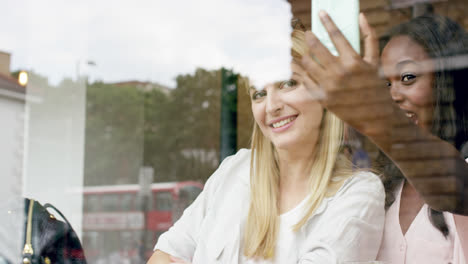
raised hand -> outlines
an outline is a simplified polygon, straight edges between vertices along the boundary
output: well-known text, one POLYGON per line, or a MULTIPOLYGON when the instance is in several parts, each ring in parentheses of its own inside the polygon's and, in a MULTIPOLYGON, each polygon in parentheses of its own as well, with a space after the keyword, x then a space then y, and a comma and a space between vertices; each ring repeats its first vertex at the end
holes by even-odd
POLYGON ((332 55, 328 50, 312 32, 306 32, 306 40, 310 53, 303 57, 302 64, 314 84, 309 87, 315 90, 319 87, 325 94, 321 101, 324 107, 333 112, 340 118, 367 136, 378 138, 388 137, 386 128, 391 126, 394 107, 392 100, 383 80, 379 77, 378 68, 378 62, 379 54, 377 37, 369 25, 364 15, 360 14, 360 28, 364 38, 365 54, 362 58, 353 48, 326 12, 320 11, 320 18, 339 54, 338 56, 332 55))
POLYGON ((389 90, 385 87, 385 83, 379 75, 379 55, 377 38, 363 14, 360 15, 360 27, 364 40, 364 47, 365 53, 362 58, 352 47, 331 19, 325 12, 320 12, 320 18, 339 54, 338 56, 333 56, 312 32, 306 32, 306 40, 310 53, 303 56, 302 65, 312 81, 307 85, 310 90, 321 89, 325 95, 321 99, 322 105, 370 139, 394 161, 411 184, 422 196, 425 202, 433 209, 468 215, 468 187, 458 188, 460 182, 466 182, 468 166, 460 156, 459 152, 450 144, 431 134, 429 130, 419 127, 411 121, 392 99, 389 90))

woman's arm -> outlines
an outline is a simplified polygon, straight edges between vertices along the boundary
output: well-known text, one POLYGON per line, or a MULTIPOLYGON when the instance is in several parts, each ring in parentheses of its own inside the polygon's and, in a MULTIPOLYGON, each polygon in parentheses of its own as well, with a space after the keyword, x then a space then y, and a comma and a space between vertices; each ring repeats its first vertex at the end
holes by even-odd
POLYGON ((147 264, 167 264, 171 263, 170 260, 170 255, 162 251, 158 250, 156 250, 148 261, 147 264))
POLYGON ((314 90, 320 87, 325 91, 327 96, 322 102, 325 107, 371 140, 399 167, 403 174, 422 196, 425 202, 432 208, 442 211, 447 211, 458 214, 468 215, 468 166, 455 148, 450 144, 432 135, 411 122, 393 101, 388 90, 385 86, 384 81, 379 77, 378 64, 379 53, 377 37, 363 15, 360 16, 360 26, 364 39, 365 53, 363 58, 354 50, 332 21, 328 15, 322 13, 321 19, 340 55, 336 57, 329 52, 311 32, 306 32, 306 39, 312 56, 305 56, 303 60, 303 66, 315 82, 315 87, 309 87, 314 90), (311 57, 314 56, 320 64, 311 57))
MULTIPOLYGON (((468 165, 454 146, 447 142, 442 140, 423 129, 411 123, 404 126, 399 126, 392 128, 391 139, 389 143, 382 144, 382 149, 394 162, 400 169, 406 178, 422 196, 424 200, 431 208, 441 211, 446 211, 457 214, 468 215, 468 188, 467 190, 468 165)), ((381 144, 381 142, 375 140, 376 144, 381 144)))
POLYGON ((162 251, 158 250, 156 250, 148 261, 147 264, 190 264, 190 263, 178 258, 172 256, 162 251))

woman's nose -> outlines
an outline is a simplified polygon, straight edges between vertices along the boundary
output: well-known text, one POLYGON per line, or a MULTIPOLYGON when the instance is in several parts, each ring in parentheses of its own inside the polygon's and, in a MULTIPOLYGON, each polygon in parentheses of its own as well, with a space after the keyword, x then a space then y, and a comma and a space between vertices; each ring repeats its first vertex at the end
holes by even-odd
POLYGON ((281 96, 276 92, 271 92, 267 95, 266 106, 266 110, 268 114, 274 115, 279 113, 283 107, 283 103, 281 99, 281 96))
POLYGON ((390 88, 390 93, 392 98, 395 103, 399 104, 403 102, 404 100, 404 96, 401 92, 400 87, 399 87, 396 85, 392 85, 390 88))

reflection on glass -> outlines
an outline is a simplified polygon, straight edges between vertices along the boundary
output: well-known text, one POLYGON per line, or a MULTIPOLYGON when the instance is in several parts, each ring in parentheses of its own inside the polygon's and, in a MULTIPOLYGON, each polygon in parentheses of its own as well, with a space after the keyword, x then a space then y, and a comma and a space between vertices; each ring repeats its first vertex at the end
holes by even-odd
POLYGON ((397 262, 408 261, 425 263, 432 262, 438 263, 447 261, 464 264, 466 258, 458 253, 463 251, 463 243, 458 243, 456 237, 467 237, 464 227, 468 221, 468 207, 465 201, 467 189, 458 184, 467 180, 468 168, 462 146, 468 141, 468 128, 466 120, 468 111, 466 91, 468 64, 459 62, 468 55, 468 37, 465 29, 446 17, 433 14, 424 14, 392 28, 381 42, 384 46, 380 59, 382 68, 378 69, 379 63, 377 38, 364 15, 360 18, 361 30, 366 38, 364 57, 358 57, 327 15, 322 13, 321 19, 340 52, 339 57, 335 57, 326 52, 313 34, 308 35, 311 55, 306 57, 303 65, 327 94, 324 103, 328 109, 373 141, 382 151, 379 162, 383 165, 383 178, 386 191, 386 220, 384 234, 378 258, 385 262, 397 262))
MULTIPOLYGON (((310 0, 246 1, 242 0, 181 2, 162 1, 92 2, 86 0, 74 3, 55 1, 49 4, 20 0, 2 3, 5 11, 0 18, 1 41, 0 46, 0 172, 2 184, 0 195, 0 261, 18 263, 24 246, 23 197, 35 198, 44 203, 51 202, 67 216, 85 247, 88 263, 145 263, 160 235, 173 225, 201 191, 203 184, 227 155, 240 148, 249 146, 252 124, 249 96, 235 86, 237 79, 227 86, 222 72, 255 80, 285 79, 289 78, 289 21, 292 14, 311 29, 310 0), (165 186, 156 186, 149 196, 140 192, 139 173, 142 167, 154 168, 154 182, 165 186), (228 122, 223 125, 223 113, 229 114, 228 122), (231 92, 231 100, 225 100, 226 91, 231 92)), ((425 228, 446 242, 436 242, 436 246, 452 243, 452 236, 468 237, 452 220, 462 224, 468 211, 459 196, 465 192, 457 175, 467 170, 459 154, 468 159, 466 89, 467 76, 465 31, 468 27, 465 17, 468 7, 464 1, 433 1, 417 4, 410 0, 386 1, 360 0, 360 5, 384 48, 381 64, 387 88, 377 93, 361 90, 353 94, 344 94, 336 100, 344 112, 362 122, 369 116, 385 134, 382 142, 355 126, 363 135, 351 132, 346 135, 344 153, 354 164, 354 170, 372 167, 382 171, 387 193, 387 204, 406 212, 416 200, 424 207, 416 215, 425 221, 425 228), (426 11, 449 17, 458 24, 429 22, 420 28, 404 26, 388 35, 389 29, 426 11), (404 110, 390 129, 382 122, 387 113, 396 112, 398 108, 372 108, 388 99, 393 100, 404 110), (447 34, 429 45, 410 39, 427 29, 447 34), (423 101, 418 101, 424 93, 408 94, 425 76, 429 78, 423 101), (395 68, 399 56, 421 55, 426 58, 395 68), (423 52, 410 52, 412 40, 423 52), (423 131, 428 131, 450 144, 444 144, 423 131), (396 165, 384 157, 382 148, 396 165), (415 123, 425 129, 415 130, 415 123), (404 175, 411 179, 403 184, 404 175), (412 105, 407 104, 404 99, 411 99, 412 105)), ((358 87, 371 79, 368 73, 361 78, 356 74, 345 81, 358 87)), ((463 243, 447 246, 450 252, 466 247, 463 243)), ((463 257, 454 257, 448 261, 463 263, 463 257)), ((400 228, 410 230, 411 218, 400 228)), ((424 245, 425 252, 442 252, 424 245)))
POLYGON ((145 209, 141 188, 137 185, 125 185, 95 186, 85 187, 84 191, 83 226, 85 239, 83 243, 86 251, 94 252, 97 246, 116 236, 120 236, 119 240, 106 245, 104 249, 100 249, 98 255, 86 256, 90 259, 97 261, 101 258, 106 258, 113 255, 113 252, 123 250, 127 256, 139 257, 141 253, 148 256, 158 236, 169 228, 182 212, 197 196, 204 186, 198 182, 190 181, 158 183, 150 184, 150 201, 145 209))

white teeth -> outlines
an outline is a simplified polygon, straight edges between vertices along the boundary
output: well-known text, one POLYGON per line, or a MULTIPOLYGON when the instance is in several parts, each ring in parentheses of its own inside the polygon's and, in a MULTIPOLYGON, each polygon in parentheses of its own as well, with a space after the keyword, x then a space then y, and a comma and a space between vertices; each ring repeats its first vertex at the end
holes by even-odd
POLYGON ((416 115, 415 113, 407 112, 404 114, 409 118, 410 118, 417 126, 419 122, 417 118, 416 119, 416 115))
POLYGON ((281 121, 273 123, 272 126, 275 128, 281 127, 291 122, 294 118, 292 117, 285 119, 281 121))

